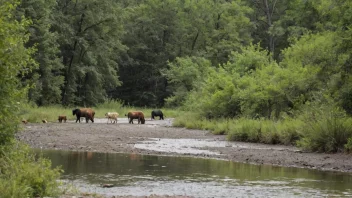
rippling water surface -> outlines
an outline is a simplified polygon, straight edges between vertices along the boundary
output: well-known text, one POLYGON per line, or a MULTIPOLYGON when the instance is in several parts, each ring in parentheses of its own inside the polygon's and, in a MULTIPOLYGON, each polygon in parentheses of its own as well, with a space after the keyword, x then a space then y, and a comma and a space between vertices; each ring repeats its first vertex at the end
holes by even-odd
POLYGON ((179 157, 151 156, 147 155, 82 152, 47 150, 37 152, 52 160, 53 166, 61 166, 65 172, 62 177, 63 181, 73 185, 83 192, 110 195, 122 195, 145 196, 154 194, 159 195, 184 195, 198 197, 336 197, 352 197, 352 177, 350 174, 319 171, 295 168, 288 168, 260 165, 252 165, 219 160, 179 157), (111 184, 115 187, 109 188, 103 188, 101 184, 111 184))

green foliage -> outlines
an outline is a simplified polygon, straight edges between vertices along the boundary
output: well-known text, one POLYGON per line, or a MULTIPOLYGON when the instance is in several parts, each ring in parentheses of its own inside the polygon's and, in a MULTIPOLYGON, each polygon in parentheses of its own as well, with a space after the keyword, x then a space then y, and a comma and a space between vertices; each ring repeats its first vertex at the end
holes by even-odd
POLYGON ((231 127, 227 137, 228 140, 232 141, 236 141, 255 142, 259 142, 259 141, 261 137, 261 132, 260 121, 255 120, 251 120, 243 119, 245 120, 240 120, 233 125, 233 127, 231 127))
POLYGON ((166 105, 172 107, 181 105, 184 101, 188 93, 196 87, 202 79, 206 78, 211 69, 211 62, 203 58, 195 57, 187 57, 185 58, 177 58, 173 63, 169 63, 169 69, 163 71, 163 76, 164 74, 170 83, 169 88, 173 91, 173 95, 166 99, 166 105))
POLYGON ((346 116, 343 111, 328 106, 323 109, 314 108, 306 113, 302 118, 306 118, 306 123, 303 125, 302 132, 304 135, 302 139, 298 141, 298 145, 308 150, 314 151, 325 152, 333 152, 342 151, 348 139, 352 137, 352 119, 347 117, 346 116))
POLYGON ((269 144, 276 144, 295 145, 296 141, 301 139, 304 135, 301 131, 304 123, 303 121, 297 119, 295 120, 291 119, 280 121, 275 121, 263 119, 259 120, 247 119, 243 118, 239 119, 211 119, 211 120, 202 118, 199 114, 187 112, 187 113, 177 116, 174 121, 173 126, 178 127, 184 127, 190 129, 199 129, 208 130, 217 135, 221 135, 226 134, 229 141, 234 141, 257 142, 269 144))
POLYGON ((122 26, 123 11, 117 1, 99 1, 95 0, 72 2, 68 2, 59 0, 53 14, 54 16, 54 21, 52 25, 51 30, 58 33, 58 42, 60 46, 60 53, 62 56, 62 62, 64 66, 63 74, 65 81, 62 90, 62 104, 66 106, 76 104, 83 106, 92 106, 104 102, 108 96, 108 92, 121 84, 118 78, 118 54, 126 49, 120 40, 124 32, 122 26))
POLYGON ((123 107, 123 101, 117 100, 107 100, 109 101, 105 101, 104 103, 97 105, 97 108, 100 109, 122 109, 123 107))
POLYGON ((26 75, 22 80, 24 84, 29 82, 35 84, 35 86, 29 90, 29 99, 41 105, 57 104, 61 102, 61 88, 64 82, 64 77, 61 72, 64 67, 59 55, 58 34, 50 31, 50 29, 53 23, 53 12, 56 4, 56 0, 22 0, 21 5, 16 9, 18 17, 24 16, 25 17, 33 22, 28 28, 30 35, 29 40, 26 44, 27 47, 35 47, 37 50, 33 57, 39 65, 37 69, 26 75))
POLYGON ((28 40, 29 35, 25 34, 26 28, 31 22, 23 18, 21 21, 15 20, 14 11, 18 2, 14 1, 0 2, 0 97, 0 146, 5 144, 11 140, 17 128, 18 120, 16 113, 19 109, 25 95, 25 89, 20 86, 19 80, 17 77, 26 74, 33 68, 34 63, 31 57, 33 50, 25 48, 24 45, 28 40))
POLYGON ((41 157, 35 157, 35 155, 31 153, 29 147, 25 146, 18 142, 16 142, 10 146, 2 147, 0 155, 0 167, 1 171, 0 178, 0 189, 2 197, 35 197, 56 196, 60 193, 58 180, 60 175, 61 170, 59 168, 51 169, 51 162, 48 160, 41 157))
POLYGON ((348 138, 347 141, 348 142, 344 145, 344 149, 345 151, 350 153, 351 151, 352 153, 352 138, 348 138))
POLYGON ((22 109, 21 110, 20 115, 22 119, 24 119, 31 123, 41 123, 43 119, 47 120, 49 122, 58 122, 58 116, 61 115, 66 115, 67 119, 71 119, 72 120, 76 118, 72 114, 72 108, 63 107, 59 105, 54 106, 50 106, 40 107, 27 105, 22 109))
MULTIPOLYGON (((252 10, 241 1, 213 1, 209 0, 193 1, 161 0, 155 0, 153 1, 140 1, 136 3, 129 4, 128 17, 125 27, 127 33, 123 39, 123 43, 127 45, 129 49, 122 57, 119 63, 120 67, 121 81, 123 81, 123 85, 114 91, 114 96, 128 102, 133 105, 138 106, 150 106, 157 107, 163 105, 165 97, 168 105, 178 105, 182 103, 185 94, 189 89, 189 81, 183 83, 181 80, 186 80, 182 77, 190 77, 194 74, 189 73, 189 76, 182 76, 179 83, 170 82, 177 79, 170 75, 166 75, 165 69, 172 65, 179 65, 184 63, 187 59, 194 61, 195 57, 205 58, 215 65, 226 62, 231 51, 239 49, 241 45, 251 42, 250 33, 253 26, 250 22, 248 15, 252 10)), ((181 68, 187 68, 191 61, 181 68)), ((192 71, 193 66, 185 71, 192 71)), ((175 69, 171 66, 171 70, 175 69)))

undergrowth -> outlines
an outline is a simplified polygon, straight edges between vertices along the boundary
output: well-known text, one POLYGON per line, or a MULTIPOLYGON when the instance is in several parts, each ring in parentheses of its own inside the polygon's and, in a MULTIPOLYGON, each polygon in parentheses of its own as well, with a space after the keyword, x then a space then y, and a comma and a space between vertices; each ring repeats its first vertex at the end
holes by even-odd
POLYGON ((0 187, 1 197, 41 197, 52 196, 50 197, 58 196, 61 192, 59 188, 60 183, 58 181, 61 170, 60 168, 51 169, 51 161, 40 157, 36 157, 31 151, 29 147, 18 142, 15 142, 9 146, 3 146, 0 150, 0 168, 1 172, 0 177, 0 187))

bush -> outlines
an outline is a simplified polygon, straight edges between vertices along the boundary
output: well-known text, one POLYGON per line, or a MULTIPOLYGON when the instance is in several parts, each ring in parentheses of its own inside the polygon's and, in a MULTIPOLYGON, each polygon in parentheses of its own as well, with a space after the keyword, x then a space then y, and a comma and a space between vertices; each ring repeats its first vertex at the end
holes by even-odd
POLYGON ((352 137, 352 118, 334 116, 334 113, 329 115, 323 115, 314 122, 307 122, 304 126, 302 130, 304 137, 297 142, 299 146, 307 150, 313 151, 324 152, 332 152, 343 151, 344 147, 348 143, 348 139, 352 137))
POLYGON ((56 196, 60 193, 58 180, 60 175, 61 170, 59 168, 51 169, 51 162, 48 160, 41 157, 35 158, 35 154, 31 153, 29 147, 17 142, 9 146, 3 147, 1 148, 0 165, 1 174, 0 175, 0 190, 2 197, 33 197, 56 196))
POLYGON ((238 141, 255 142, 259 142, 261 135, 261 130, 260 121, 256 120, 246 119, 242 119, 235 121, 235 124, 230 127, 227 139, 231 141, 238 141))
POLYGON ((348 138, 347 143, 344 145, 345 151, 350 153, 351 151, 352 153, 352 138, 348 138))

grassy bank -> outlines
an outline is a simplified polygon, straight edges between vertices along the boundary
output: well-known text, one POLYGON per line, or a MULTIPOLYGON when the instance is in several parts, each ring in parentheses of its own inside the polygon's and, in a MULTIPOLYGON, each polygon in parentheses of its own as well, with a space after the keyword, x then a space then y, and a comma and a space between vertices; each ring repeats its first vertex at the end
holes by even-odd
MULTIPOLYGON (((229 141, 236 141, 253 142, 271 144, 296 145, 306 150, 324 152, 352 151, 352 118, 340 112, 336 112, 329 110, 325 110, 318 112, 308 112, 294 118, 288 118, 279 120, 257 119, 248 119, 244 118, 234 119, 227 119, 223 118, 215 119, 207 119, 202 117, 196 113, 182 111, 175 109, 168 109, 162 108, 165 118, 176 118, 174 122, 174 127, 184 127, 190 129, 199 129, 208 130, 215 134, 226 134, 229 141)), ((58 115, 66 115, 68 119, 75 120, 71 110, 78 107, 64 108, 60 106, 38 107, 28 105, 21 111, 21 117, 31 122, 41 122, 42 118, 50 122, 57 122, 58 115)), ((120 101, 110 101, 93 108, 96 113, 96 118, 104 118, 105 113, 115 111, 119 113, 121 117, 125 117, 126 112, 137 110, 144 112, 146 119, 150 119, 150 114, 153 109, 144 107, 138 108, 130 106, 124 106, 120 101)))
MULTIPOLYGON (((39 123, 44 119, 50 122, 58 122, 58 115, 66 115, 68 119, 73 120, 77 118, 72 115, 72 110, 76 108, 81 108, 79 107, 63 107, 58 105, 56 106, 39 107, 31 105, 26 105, 20 113, 20 117, 26 120, 31 123, 39 123)), ((104 118, 106 112, 118 112, 120 117, 124 117, 130 111, 143 111, 146 119, 150 119, 153 108, 141 107, 124 106, 121 102, 117 101, 110 101, 99 105, 96 107, 92 107, 95 111, 95 118, 104 118)), ((180 114, 181 111, 173 109, 166 109, 162 108, 163 113, 165 119, 174 117, 180 114)), ((156 118, 159 119, 159 117, 156 118)))
POLYGON ((185 127, 189 129, 200 129, 209 130, 214 134, 226 134, 229 141, 238 141, 274 144, 295 145, 309 151, 328 152, 336 152, 341 151, 352 152, 352 118, 345 116, 338 115, 333 112, 321 112, 313 117, 302 116, 295 119, 285 119, 276 121, 264 119, 247 119, 243 118, 237 119, 219 119, 209 120, 201 117, 195 113, 188 113, 184 115, 176 117, 174 124, 177 127, 185 127))

